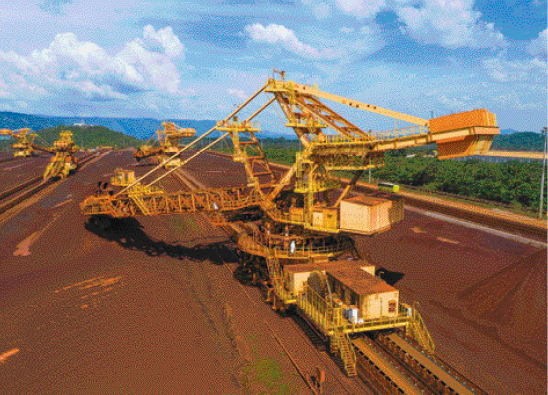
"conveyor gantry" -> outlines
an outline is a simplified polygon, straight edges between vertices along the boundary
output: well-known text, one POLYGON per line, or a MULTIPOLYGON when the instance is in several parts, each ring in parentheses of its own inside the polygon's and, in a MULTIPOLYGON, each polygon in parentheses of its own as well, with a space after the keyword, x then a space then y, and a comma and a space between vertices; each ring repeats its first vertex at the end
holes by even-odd
POLYGON ((128 217, 140 215, 155 215, 186 214, 202 212, 220 212, 241 210, 241 209, 260 206, 261 196, 253 189, 244 187, 191 191, 168 193, 158 188, 143 186, 137 183, 125 192, 115 196, 106 193, 88 197, 81 204, 81 212, 86 215, 106 215, 116 218, 128 217))

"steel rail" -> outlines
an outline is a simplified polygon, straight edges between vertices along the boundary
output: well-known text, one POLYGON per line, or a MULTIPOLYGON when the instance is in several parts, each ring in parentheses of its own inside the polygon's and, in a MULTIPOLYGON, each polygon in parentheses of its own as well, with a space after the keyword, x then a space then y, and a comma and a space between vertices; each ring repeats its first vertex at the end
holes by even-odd
MULTIPOLYGON (((38 176, 27 181, 11 189, 0 194, 0 201, 4 201, 10 197, 17 195, 12 199, 0 205, 0 214, 1 214, 21 203, 45 188, 48 186, 61 181, 61 179, 56 180, 51 178, 33 187, 29 188, 28 187, 33 185, 42 180, 42 176, 38 176), (16 195, 19 192, 21 193, 16 195)), ((92 159, 94 155, 92 154, 80 159, 80 165, 83 165, 92 159)))

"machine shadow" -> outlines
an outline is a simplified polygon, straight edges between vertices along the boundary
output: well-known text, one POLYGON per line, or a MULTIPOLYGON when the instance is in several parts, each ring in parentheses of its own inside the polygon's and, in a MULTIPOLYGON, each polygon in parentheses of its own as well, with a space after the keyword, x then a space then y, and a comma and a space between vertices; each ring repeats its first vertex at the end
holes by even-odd
POLYGON ((402 279, 405 275, 404 273, 392 271, 382 267, 376 268, 375 275, 378 277, 382 279, 387 283, 392 286, 393 286, 402 279))
POLYGON ((89 220, 85 224, 85 229, 90 232, 108 241, 115 242, 122 247, 129 250, 140 251, 151 257, 158 257, 165 256, 181 260, 186 259, 194 261, 210 261, 218 266, 234 260, 234 251, 224 242, 217 242, 209 244, 199 244, 189 247, 176 244, 172 244, 152 239, 144 230, 144 228, 138 220, 130 217, 131 218, 111 218, 109 228, 103 228, 96 225, 89 220))

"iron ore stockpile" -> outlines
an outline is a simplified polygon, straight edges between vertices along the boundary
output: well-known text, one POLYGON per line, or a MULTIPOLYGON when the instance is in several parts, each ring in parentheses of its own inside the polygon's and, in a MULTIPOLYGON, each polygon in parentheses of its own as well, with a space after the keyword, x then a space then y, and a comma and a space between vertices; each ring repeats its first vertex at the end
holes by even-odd
POLYGON ((486 153, 497 130, 495 115, 483 109, 427 120, 345 98, 284 79, 283 72, 280 79, 270 79, 256 93, 213 128, 184 146, 179 138, 194 136, 195 131, 164 122, 155 141, 136 150, 98 151, 77 156, 69 135, 60 136, 48 164, 32 156, 32 134, 27 130, 11 133, 21 146, 16 160, 0 155, 0 191, 9 201, 0 215, 0 326, 0 381, 3 393, 330 394, 546 394, 546 238, 525 237, 407 206, 395 187, 367 193, 355 187, 363 171, 383 165, 386 151, 436 142, 440 159, 486 153), (304 147, 288 170, 270 164, 263 154, 254 118, 276 101, 304 147), (383 132, 366 132, 324 104, 323 99, 406 122, 414 126, 383 132), (237 119, 262 92, 274 96, 244 120, 237 119), (224 138, 232 141, 232 156, 207 151, 224 138), (342 184, 334 171, 351 171, 355 178, 342 184), (41 177, 37 189, 29 181, 41 177))

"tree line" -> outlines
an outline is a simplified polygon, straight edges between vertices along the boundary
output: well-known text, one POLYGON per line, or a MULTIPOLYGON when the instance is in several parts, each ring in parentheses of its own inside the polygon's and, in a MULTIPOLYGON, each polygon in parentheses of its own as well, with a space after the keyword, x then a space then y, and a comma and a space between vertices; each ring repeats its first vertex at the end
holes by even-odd
MULTIPOLYGON (((387 155, 385 166, 373 172, 374 177, 380 179, 406 185, 422 187, 427 190, 451 193, 469 197, 474 197, 520 207, 529 210, 538 210, 542 166, 541 162, 534 162, 524 163, 516 161, 509 161, 501 163, 489 163, 479 160, 467 160, 463 161, 449 160, 439 160, 435 158, 418 156, 411 158, 395 155, 387 155)), ((546 195, 543 202, 546 209, 546 195)))

